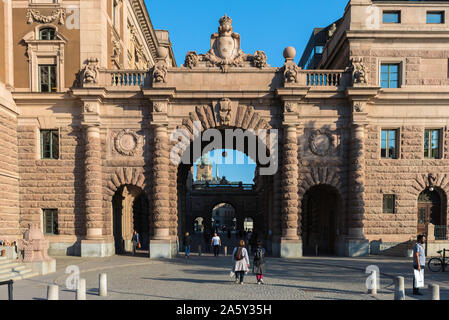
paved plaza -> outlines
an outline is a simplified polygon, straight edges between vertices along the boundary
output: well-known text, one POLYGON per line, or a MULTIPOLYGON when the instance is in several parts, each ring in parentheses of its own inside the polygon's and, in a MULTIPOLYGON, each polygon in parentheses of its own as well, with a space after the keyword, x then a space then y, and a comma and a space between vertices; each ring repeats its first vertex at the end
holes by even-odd
MULTIPOLYGON (((76 295, 74 291, 66 289, 65 282, 69 274, 65 273, 67 266, 75 265, 80 268, 82 278, 86 278, 87 300, 232 300, 238 299, 251 300, 393 300, 394 292, 393 276, 405 276, 406 300, 426 299, 426 288, 421 291, 425 294, 419 297, 411 295, 412 275, 410 267, 410 258, 397 258, 373 256, 360 258, 324 257, 307 257, 296 259, 267 258, 267 268, 264 285, 257 285, 255 276, 250 273, 245 276, 245 285, 237 285, 230 278, 231 256, 212 257, 212 255, 192 256, 187 261, 181 254, 174 260, 151 260, 142 256, 115 256, 104 258, 57 257, 57 273, 18 281, 14 285, 14 298, 18 300, 46 300, 47 285, 56 284, 60 285, 59 300, 74 300, 76 295), (381 271, 380 288, 376 296, 368 294, 365 283, 368 275, 365 271, 368 265, 377 265, 381 271), (108 297, 98 297, 98 278, 100 273, 108 273, 108 297)), ((426 269, 426 284, 435 283, 440 285, 441 299, 449 299, 449 278, 447 273, 432 273, 426 269)), ((7 286, 0 287, 0 300, 7 300, 7 286)))

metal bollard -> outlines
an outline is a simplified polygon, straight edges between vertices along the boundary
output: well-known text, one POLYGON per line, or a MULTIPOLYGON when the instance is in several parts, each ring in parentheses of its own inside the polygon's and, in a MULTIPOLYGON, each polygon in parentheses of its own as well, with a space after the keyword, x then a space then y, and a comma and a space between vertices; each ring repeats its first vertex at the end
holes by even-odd
POLYGON ((14 300, 13 295, 13 285, 14 281, 12 280, 10 280, 8 284, 8 300, 14 300))
POLYGON ((202 253, 201 250, 201 245, 198 245, 198 249, 199 255, 200 257, 202 253))
POLYGON ((227 256, 227 246, 224 246, 224 255, 227 256))
POLYGON ((78 288, 76 294, 76 300, 86 300, 86 279, 80 279, 79 281, 78 288))
POLYGON ((101 273, 99 276, 99 296, 107 296, 107 274, 105 273, 101 273))
POLYGON ((378 294, 377 293, 377 272, 376 270, 372 270, 371 275, 371 288, 368 289, 368 293, 374 295, 378 294))
POLYGON ((405 300, 404 280, 404 277, 400 276, 397 276, 395 279, 395 287, 394 300, 405 300))
POLYGON ((47 288, 47 300, 59 300, 59 286, 57 285, 49 285, 47 288))
POLYGON ((428 296, 428 300, 440 300, 440 294, 439 285, 435 284, 430 284, 429 287, 428 296))

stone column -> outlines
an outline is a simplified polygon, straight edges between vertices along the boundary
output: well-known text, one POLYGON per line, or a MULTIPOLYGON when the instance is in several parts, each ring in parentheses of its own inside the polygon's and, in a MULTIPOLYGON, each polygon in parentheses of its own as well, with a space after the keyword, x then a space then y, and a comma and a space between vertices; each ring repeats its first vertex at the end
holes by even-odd
POLYGON ((369 245, 368 241, 364 240, 363 223, 365 208, 364 198, 365 168, 365 152, 364 148, 365 140, 365 124, 361 123, 353 123, 351 129, 351 135, 349 165, 349 192, 348 207, 349 211, 348 238, 346 250, 346 255, 353 256, 366 255, 369 251, 369 245))
POLYGON ((298 257, 302 255, 302 246, 299 239, 298 232, 298 205, 299 207, 298 186, 299 171, 298 164, 298 151, 297 132, 296 125, 292 124, 284 126, 283 160, 282 171, 282 200, 281 204, 282 212, 282 227, 281 250, 281 257, 298 257))
POLYGON ((85 201, 86 223, 86 239, 89 240, 102 239, 102 169, 101 148, 100 129, 99 125, 86 125, 85 129, 86 133, 85 156, 85 201))
POLYGON ((154 128, 155 135, 154 133, 155 141, 153 152, 153 194, 154 204, 153 208, 154 220, 154 239, 159 240, 169 239, 170 237, 169 231, 170 225, 170 213, 169 200, 170 196, 169 175, 169 141, 166 127, 162 125, 159 125, 154 128))
POLYGON ((102 190, 102 165, 100 127, 98 122, 84 122, 85 134, 85 159, 84 163, 85 167, 85 203, 86 225, 86 239, 81 241, 81 257, 102 257, 114 254, 114 243, 106 240, 103 234, 103 212, 102 203, 103 199, 102 190))
POLYGON ((169 172, 170 168, 170 158, 169 151, 170 147, 167 126, 164 124, 156 124, 154 128, 153 166, 152 170, 153 174, 153 219, 154 223, 153 228, 154 232, 153 237, 150 241, 150 258, 172 258, 172 242, 170 236, 170 176, 169 172))

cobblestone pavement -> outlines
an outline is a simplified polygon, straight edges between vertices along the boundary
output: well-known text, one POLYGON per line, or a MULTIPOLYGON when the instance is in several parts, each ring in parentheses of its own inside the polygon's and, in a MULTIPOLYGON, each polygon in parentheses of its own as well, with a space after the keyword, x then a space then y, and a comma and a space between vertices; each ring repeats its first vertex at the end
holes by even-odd
MULTIPOLYGON (((88 300, 114 299, 127 300, 167 299, 174 300, 182 299, 193 300, 228 300, 233 299, 260 300, 392 300, 394 292, 393 277, 399 275, 405 276, 406 299, 426 299, 426 295, 419 297, 411 295, 412 273, 410 266, 410 258, 397 258, 373 256, 361 258, 325 257, 307 257, 296 259, 267 258, 267 271, 264 277, 265 285, 256 285, 255 276, 249 273, 245 276, 245 285, 236 285, 230 278, 231 256, 217 258, 210 255, 193 255, 187 260, 181 255, 172 260, 150 260, 143 255, 139 257, 125 256, 117 256, 102 258, 57 257, 57 272, 46 276, 41 276, 19 281, 14 284, 14 298, 22 300, 35 300, 46 299, 47 285, 57 283, 60 287, 60 300, 75 300, 75 291, 66 289, 65 284, 68 274, 64 274, 68 265, 77 265, 81 271, 81 277, 86 279, 88 300), (376 296, 368 295, 365 283, 368 276, 365 270, 368 265, 376 265, 381 269, 380 288, 376 296), (98 278, 101 271, 108 274, 108 297, 98 297, 98 278)), ((449 273, 432 273, 426 269, 426 284, 439 283, 441 299, 449 299, 449 273)), ((7 287, 0 288, 0 300, 7 300, 7 287)), ((425 295, 427 289, 421 289, 425 295)))

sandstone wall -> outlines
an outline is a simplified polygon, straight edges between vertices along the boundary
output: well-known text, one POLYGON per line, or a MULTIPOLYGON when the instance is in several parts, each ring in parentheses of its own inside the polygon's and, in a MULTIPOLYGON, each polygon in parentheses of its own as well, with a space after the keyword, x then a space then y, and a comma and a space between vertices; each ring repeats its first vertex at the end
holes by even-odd
MULTIPOLYGON (((407 125, 399 127, 400 145, 400 154, 399 159, 380 159, 381 127, 376 125, 369 125, 366 130, 367 139, 366 144, 366 182, 365 186, 366 212, 364 224, 366 237, 372 240, 395 241, 405 241, 412 237, 416 237, 417 229, 417 203, 419 194, 426 189, 427 175, 432 172, 437 178, 435 185, 447 195, 449 190, 446 186, 446 177, 449 170, 447 128, 444 129, 444 159, 424 159, 424 126, 414 125, 407 125), (392 214, 382 213, 382 200, 383 194, 396 194, 396 212, 392 214)), ((442 199, 443 212, 447 212, 447 203, 442 199)))
POLYGON ((19 153, 20 191, 21 228, 23 232, 30 222, 41 222, 42 216, 42 209, 46 208, 53 209, 58 209, 58 222, 59 236, 51 236, 47 237, 52 241, 52 237, 56 237, 60 241, 64 242, 64 238, 75 240, 74 235, 85 235, 84 200, 84 186, 83 182, 84 170, 83 162, 84 144, 81 128, 64 125, 60 125, 60 156, 59 160, 47 159, 40 159, 40 132, 38 126, 26 125, 18 126, 19 153))
POLYGON ((18 152, 17 145, 17 116, 7 108, 2 105, 1 100, 0 102, 0 187, 0 239, 15 240, 20 235, 19 228, 19 177, 17 157, 18 152))

